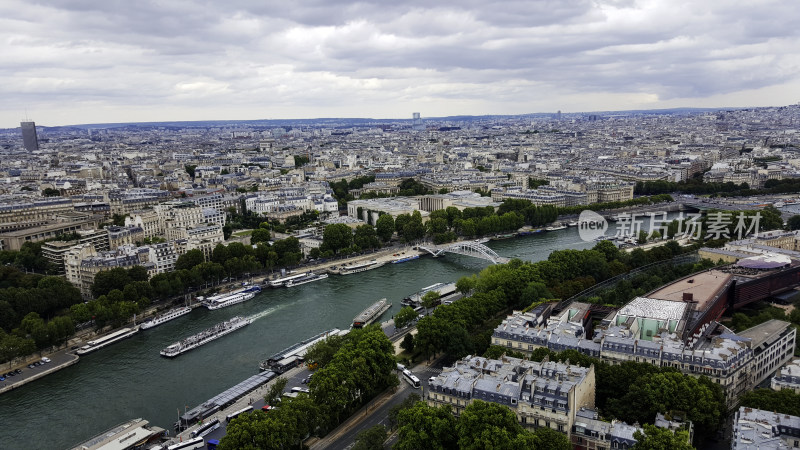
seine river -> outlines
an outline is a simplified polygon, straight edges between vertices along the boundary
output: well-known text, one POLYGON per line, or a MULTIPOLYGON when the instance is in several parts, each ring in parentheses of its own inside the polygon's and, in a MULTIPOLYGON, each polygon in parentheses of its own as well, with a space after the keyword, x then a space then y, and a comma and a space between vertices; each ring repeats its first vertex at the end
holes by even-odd
MULTIPOLYGON (((384 321, 399 310, 401 298, 437 282, 449 282, 480 271, 488 265, 488 261, 457 255, 448 255, 443 258, 424 257, 402 264, 389 264, 374 270, 347 276, 331 276, 324 280, 288 289, 266 289, 255 298, 245 303, 214 311, 199 308, 187 315, 81 358, 79 363, 0 396, 0 448, 28 449, 67 448, 124 421, 141 417, 172 432, 174 423, 186 407, 190 409, 257 372, 259 362, 292 344, 331 328, 347 329, 357 314, 376 300, 386 297, 393 303, 392 309, 383 316, 384 321), (218 340, 173 359, 161 358, 159 351, 174 342, 236 315, 249 316, 262 312, 268 312, 252 324, 218 340)), ((576 227, 564 230, 486 243, 501 256, 531 261, 543 260, 555 249, 588 249, 595 243, 580 241, 576 227)))

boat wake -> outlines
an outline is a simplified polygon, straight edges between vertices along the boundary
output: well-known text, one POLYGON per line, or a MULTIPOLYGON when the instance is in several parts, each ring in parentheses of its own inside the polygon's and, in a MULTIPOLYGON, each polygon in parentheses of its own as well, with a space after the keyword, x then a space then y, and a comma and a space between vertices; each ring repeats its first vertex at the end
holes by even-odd
POLYGON ((280 309, 282 309, 278 306, 275 306, 255 314, 248 317, 249 320, 254 321, 267 316, 280 309))

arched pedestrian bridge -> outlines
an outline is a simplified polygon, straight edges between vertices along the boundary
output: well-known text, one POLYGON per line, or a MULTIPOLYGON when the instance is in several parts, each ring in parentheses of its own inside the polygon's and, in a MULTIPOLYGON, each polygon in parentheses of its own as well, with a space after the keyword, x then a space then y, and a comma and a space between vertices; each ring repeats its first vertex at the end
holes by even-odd
POLYGON ((429 246, 418 246, 419 249, 427 252, 436 257, 446 253, 450 253, 479 258, 489 261, 496 264, 508 262, 508 258, 501 257, 491 249, 483 244, 471 241, 462 241, 450 245, 440 246, 431 245, 429 246))

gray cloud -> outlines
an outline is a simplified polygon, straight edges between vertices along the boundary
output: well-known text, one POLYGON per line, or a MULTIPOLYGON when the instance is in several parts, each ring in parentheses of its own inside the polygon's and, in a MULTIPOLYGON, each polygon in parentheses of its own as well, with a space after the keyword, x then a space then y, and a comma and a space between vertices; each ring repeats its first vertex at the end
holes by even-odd
POLYGON ((275 2, 177 0, 168 2, 91 1, 87 0, 39 1, 7 0, 0 5, 0 127, 14 127, 25 110, 43 125, 83 122, 177 119, 345 116, 404 117, 413 109, 431 115, 640 108, 675 106, 730 106, 745 101, 753 105, 794 103, 800 95, 797 13, 791 1, 746 2, 669 0, 480 1, 430 2, 315 0, 293 3, 275 2))

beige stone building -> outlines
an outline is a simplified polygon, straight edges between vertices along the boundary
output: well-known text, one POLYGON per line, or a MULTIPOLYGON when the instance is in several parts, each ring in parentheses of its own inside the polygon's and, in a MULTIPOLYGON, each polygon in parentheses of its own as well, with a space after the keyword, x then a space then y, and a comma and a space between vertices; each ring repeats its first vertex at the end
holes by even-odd
POLYGON ((431 380, 425 399, 430 406, 449 405, 457 416, 473 401, 480 400, 504 405, 514 411, 520 424, 527 428, 547 427, 568 435, 575 422, 577 412, 582 408, 593 408, 595 399, 595 375, 594 366, 587 368, 549 361, 536 362, 507 357, 497 360, 480 357, 468 357, 459 361, 452 367, 447 368, 438 376, 431 380))

